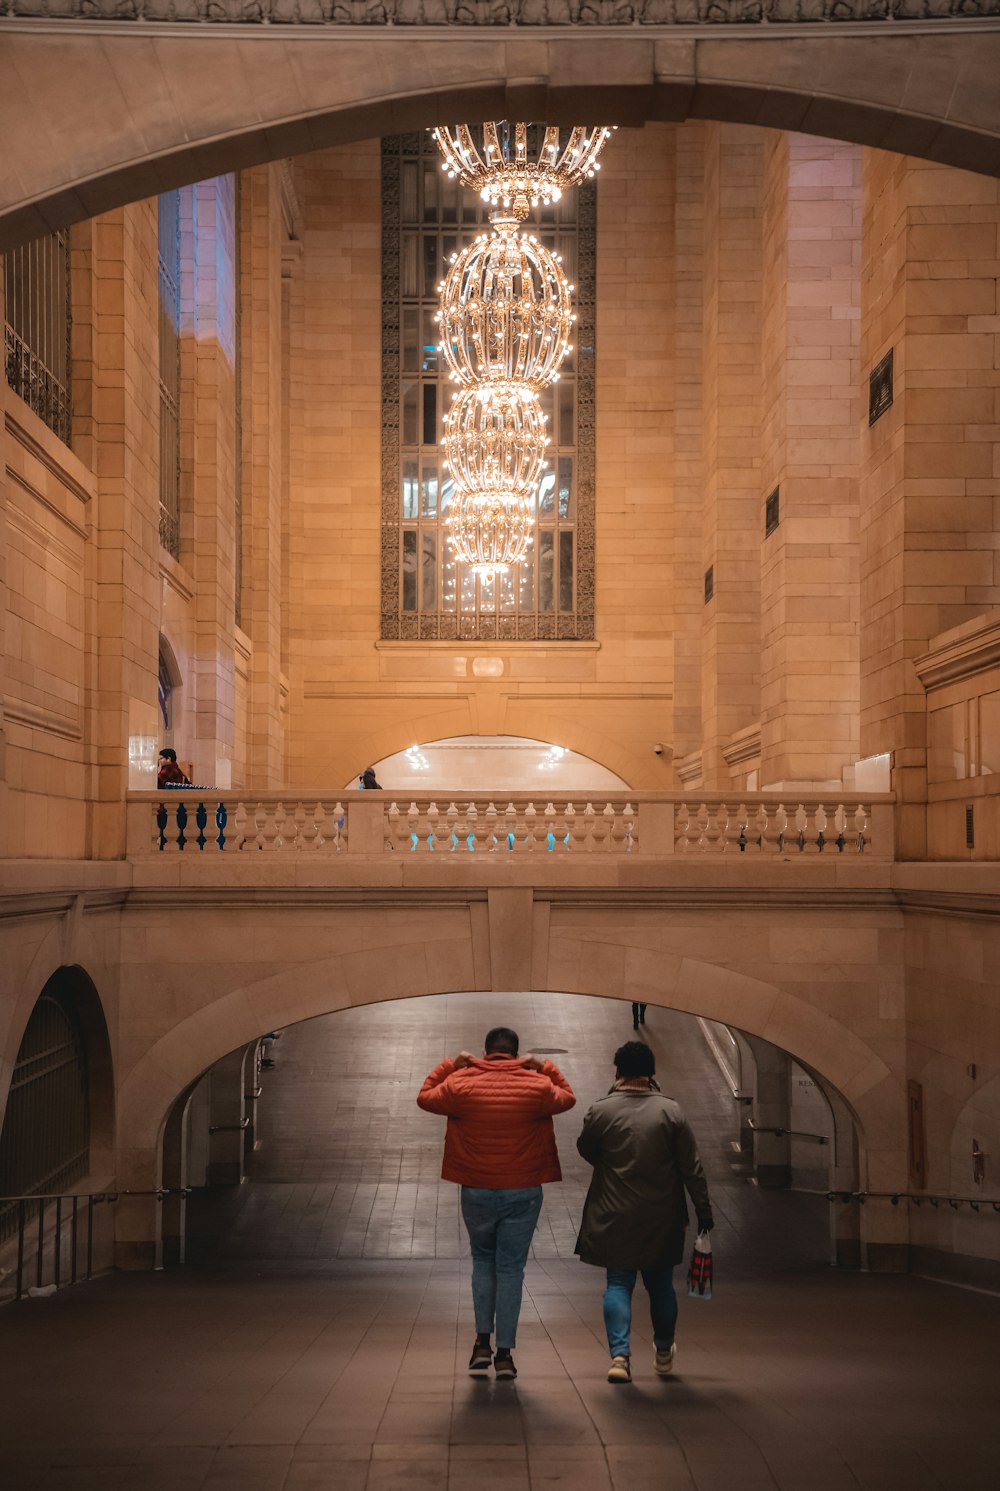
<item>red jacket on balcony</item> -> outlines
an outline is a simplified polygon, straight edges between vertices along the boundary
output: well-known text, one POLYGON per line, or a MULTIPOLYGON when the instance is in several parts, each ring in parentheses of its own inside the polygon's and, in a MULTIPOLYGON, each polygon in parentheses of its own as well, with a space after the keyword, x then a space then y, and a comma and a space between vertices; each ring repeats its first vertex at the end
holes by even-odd
POLYGON ((562 1179, 551 1117, 574 1107, 576 1099, 566 1079, 554 1064, 546 1060, 538 1071, 526 1063, 527 1059, 495 1054, 459 1067, 447 1058, 427 1077, 416 1100, 421 1109, 448 1117, 441 1178, 461 1185, 490 1189, 522 1189, 562 1179))

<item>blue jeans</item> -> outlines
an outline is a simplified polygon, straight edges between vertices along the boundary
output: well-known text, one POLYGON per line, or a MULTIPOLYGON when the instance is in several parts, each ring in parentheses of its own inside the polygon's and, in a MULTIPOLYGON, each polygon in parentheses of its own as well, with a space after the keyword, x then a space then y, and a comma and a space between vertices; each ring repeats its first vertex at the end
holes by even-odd
MULTIPOLYGON (((632 1307, 632 1296, 637 1277, 637 1271, 608 1269, 606 1290, 604 1296, 604 1318, 611 1356, 629 1356, 632 1307)), ((674 1342, 677 1313, 677 1301, 672 1279, 672 1268, 642 1271, 643 1284, 648 1292, 655 1345, 657 1350, 668 1350, 674 1342)))
POLYGON ((542 1204, 542 1187, 497 1190, 462 1186, 461 1209, 470 1240, 472 1259, 472 1292, 477 1333, 488 1335, 496 1328, 497 1349, 514 1349, 521 1302, 524 1269, 542 1204))

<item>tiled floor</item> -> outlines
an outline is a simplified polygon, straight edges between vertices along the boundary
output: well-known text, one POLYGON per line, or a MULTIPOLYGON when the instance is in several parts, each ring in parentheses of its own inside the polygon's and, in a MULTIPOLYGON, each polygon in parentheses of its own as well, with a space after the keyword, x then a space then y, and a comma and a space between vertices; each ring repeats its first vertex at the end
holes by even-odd
MULTIPOLYGON (((824 1219, 792 1197, 763 1195, 726 1177, 727 1099, 690 1026, 656 1011, 649 1035, 663 1051, 664 1084, 688 1102, 713 1177, 719 1227, 719 1286, 713 1302, 682 1301, 677 1376, 663 1383, 653 1376, 648 1328, 639 1316, 634 1385, 610 1388, 600 1318, 600 1278, 568 1253, 582 1174, 570 1156, 578 1113, 560 1123, 569 1182, 547 1193, 548 1223, 529 1268, 515 1384, 471 1382, 463 1372, 470 1338, 467 1262, 457 1254, 452 1197, 433 1182, 441 1125, 411 1108, 413 1083, 441 1052, 481 1035, 481 1006, 469 997, 337 1016, 286 1036, 269 1079, 272 1139, 255 1161, 256 1181, 198 1214, 203 1253, 214 1229, 216 1258, 168 1274, 113 1277, 0 1313, 0 1485, 7 1491, 63 1486, 149 1491, 289 1491, 310 1486, 342 1491, 691 1491, 993 1491, 1000 1482, 1000 1300, 915 1280, 835 1273, 816 1260, 824 1219), (407 1219, 414 1199, 425 1208, 419 1224, 407 1219), (297 1175, 289 1186, 275 1179, 286 1167, 297 1175)), ((583 1102, 603 1088, 603 1043, 621 1036, 621 1007, 547 1001, 504 1008, 534 1045, 567 1046, 565 1063, 583 1102)))

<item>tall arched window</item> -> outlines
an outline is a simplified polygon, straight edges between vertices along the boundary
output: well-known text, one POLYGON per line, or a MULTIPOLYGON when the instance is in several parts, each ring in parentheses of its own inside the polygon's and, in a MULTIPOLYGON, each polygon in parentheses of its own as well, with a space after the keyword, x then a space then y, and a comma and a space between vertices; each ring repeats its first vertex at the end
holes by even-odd
MULTIPOLYGON (((86 1037, 62 969, 48 981, 31 1013, 17 1054, 0 1137, 0 1197, 53 1194, 64 1190, 88 1173, 90 1157, 90 1089, 86 1037)), ((16 1227, 16 1208, 0 1209, 0 1240, 16 1227)))

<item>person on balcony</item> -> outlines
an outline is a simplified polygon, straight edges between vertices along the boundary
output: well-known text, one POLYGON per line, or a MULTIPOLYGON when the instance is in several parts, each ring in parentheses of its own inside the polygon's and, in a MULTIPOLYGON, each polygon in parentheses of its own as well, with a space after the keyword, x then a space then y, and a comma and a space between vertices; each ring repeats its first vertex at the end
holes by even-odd
POLYGON ((477 1334, 469 1364, 470 1375, 485 1377, 492 1363, 498 1381, 517 1377, 513 1359, 526 1261, 542 1205, 542 1185, 562 1180, 552 1119, 575 1105, 575 1096, 567 1080, 554 1064, 531 1056, 519 1057, 518 1033, 499 1026, 486 1034, 482 1059, 466 1051, 441 1063, 426 1079, 416 1100, 421 1109, 447 1117, 442 1178, 461 1186, 461 1208, 473 1255, 472 1290, 477 1334), (496 1358, 490 1343, 496 1327, 496 1358))
POLYGON ((595 1168, 585 1203, 576 1250, 583 1262, 605 1268, 604 1317, 611 1359, 608 1380, 613 1383, 631 1383, 630 1331, 633 1293, 639 1271, 649 1296, 655 1350, 654 1369, 658 1376, 669 1376, 674 1364, 677 1303, 672 1277, 674 1267, 682 1260, 688 1215, 685 1189, 693 1202, 700 1232, 712 1230, 713 1220, 707 1185, 692 1132, 678 1104, 661 1092, 655 1080, 655 1055, 645 1043, 630 1040, 615 1052, 615 1086, 587 1112, 577 1146, 580 1155, 595 1168))
POLYGON ((363 773, 360 779, 360 788, 363 790, 383 790, 377 780, 374 767, 369 766, 363 773))
POLYGON ((157 780, 157 788, 187 786, 191 785, 190 779, 178 765, 176 751, 171 748, 164 748, 159 753, 157 780))
POLYGON ((647 1004, 643 1002, 633 1001, 632 1006, 633 1028, 637 1031, 640 1024, 645 1025, 646 1021, 646 1012, 647 1004))

